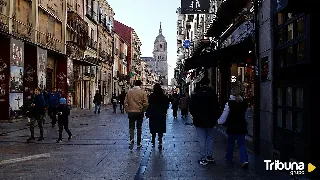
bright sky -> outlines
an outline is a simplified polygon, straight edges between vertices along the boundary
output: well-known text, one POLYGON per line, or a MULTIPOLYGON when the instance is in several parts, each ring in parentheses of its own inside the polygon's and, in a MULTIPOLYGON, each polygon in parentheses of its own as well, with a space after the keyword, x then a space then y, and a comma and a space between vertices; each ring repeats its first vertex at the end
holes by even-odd
POLYGON ((133 28, 137 33, 142 43, 142 57, 152 57, 153 45, 155 39, 159 32, 160 20, 162 24, 163 34, 166 38, 168 45, 168 52, 169 84, 173 75, 173 70, 175 66, 177 57, 176 54, 177 48, 176 44, 177 18, 176 10, 181 4, 181 0, 107 0, 107 1, 113 9, 115 13, 115 19, 133 28))

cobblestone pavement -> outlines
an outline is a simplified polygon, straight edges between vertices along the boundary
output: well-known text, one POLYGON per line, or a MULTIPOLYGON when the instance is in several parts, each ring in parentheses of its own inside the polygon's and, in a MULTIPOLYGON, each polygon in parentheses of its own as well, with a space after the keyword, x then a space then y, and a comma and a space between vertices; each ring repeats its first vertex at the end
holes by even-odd
MULTIPOLYGON (((70 121, 70 129, 75 137, 70 141, 65 140, 60 144, 55 143, 57 136, 57 128, 51 129, 50 124, 45 126, 45 140, 41 142, 26 143, 29 133, 27 129, 9 133, 5 136, 0 136, 0 179, 10 180, 21 179, 39 180, 50 179, 82 180, 119 179, 123 180, 140 179, 151 180, 155 179, 164 180, 168 179, 195 180, 221 180, 226 179, 231 180, 246 179, 279 179, 284 180, 286 176, 282 177, 261 171, 259 172, 260 167, 254 161, 254 156, 250 155, 250 167, 247 171, 240 168, 240 164, 228 165, 223 161, 225 150, 225 138, 223 134, 215 129, 214 154, 217 163, 202 167, 196 163, 199 157, 198 148, 198 141, 194 127, 190 125, 191 120, 173 119, 171 115, 172 111, 168 110, 167 131, 164 137, 163 149, 160 151, 157 147, 153 148, 150 144, 150 136, 148 130, 148 120, 145 120, 143 126, 143 147, 139 150, 135 148, 132 152, 128 148, 128 124, 127 115, 118 113, 114 115, 111 110, 107 110, 98 115, 91 114, 75 116, 70 121), (45 157, 38 157, 34 155, 40 155, 45 157)), ((238 159, 237 152, 234 159, 238 159)), ((63 137, 67 137, 65 131, 63 137)))

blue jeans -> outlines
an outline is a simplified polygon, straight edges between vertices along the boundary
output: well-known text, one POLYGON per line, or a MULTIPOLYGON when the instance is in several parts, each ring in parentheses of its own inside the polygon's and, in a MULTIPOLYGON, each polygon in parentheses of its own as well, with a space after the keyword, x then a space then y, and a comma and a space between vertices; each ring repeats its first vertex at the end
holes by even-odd
POLYGON ((240 160, 241 163, 248 162, 248 156, 245 144, 245 134, 228 134, 228 143, 227 148, 226 161, 231 162, 232 162, 234 147, 235 142, 236 140, 239 148, 240 160))
POLYGON ((94 113, 98 113, 96 112, 100 113, 100 105, 96 104, 95 103, 95 108, 94 113))
POLYGON ((208 156, 212 156, 213 150, 213 128, 202 128, 198 127, 196 128, 197 132, 198 136, 199 136, 200 148, 201 159, 205 160, 207 157, 208 156))

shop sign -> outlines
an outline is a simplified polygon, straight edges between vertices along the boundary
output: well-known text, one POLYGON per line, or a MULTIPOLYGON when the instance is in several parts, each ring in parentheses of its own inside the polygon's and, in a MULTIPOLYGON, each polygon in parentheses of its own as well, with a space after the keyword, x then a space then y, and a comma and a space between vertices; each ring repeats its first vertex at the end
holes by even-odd
POLYGON ((210 0, 181 0, 181 14, 205 14, 209 13, 210 5, 210 0))

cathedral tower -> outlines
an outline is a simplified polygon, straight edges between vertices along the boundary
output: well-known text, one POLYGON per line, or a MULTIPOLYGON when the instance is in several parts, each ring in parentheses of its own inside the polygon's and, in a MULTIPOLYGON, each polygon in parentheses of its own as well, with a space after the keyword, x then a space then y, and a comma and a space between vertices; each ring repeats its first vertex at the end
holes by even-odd
POLYGON ((161 22, 160 23, 159 33, 154 42, 153 59, 154 57, 155 64, 155 68, 154 68, 157 73, 158 74, 160 75, 162 79, 163 85, 168 85, 168 73, 167 54, 167 42, 165 38, 162 33, 162 29, 161 22))

